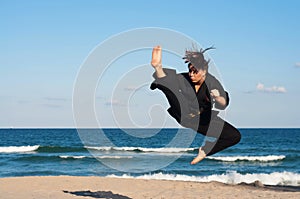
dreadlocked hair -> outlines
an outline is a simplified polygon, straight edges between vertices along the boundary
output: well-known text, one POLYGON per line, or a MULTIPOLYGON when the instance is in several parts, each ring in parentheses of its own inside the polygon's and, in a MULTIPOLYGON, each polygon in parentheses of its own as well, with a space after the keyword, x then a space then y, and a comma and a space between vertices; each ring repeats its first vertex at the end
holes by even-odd
POLYGON ((209 64, 210 60, 205 60, 204 56, 203 54, 207 51, 215 48, 216 47, 212 46, 203 50, 202 48, 198 49, 193 45, 192 49, 188 50, 185 51, 185 57, 182 58, 185 59, 185 63, 188 63, 190 67, 190 65, 193 65, 195 68, 199 69, 208 70, 208 62, 209 64))

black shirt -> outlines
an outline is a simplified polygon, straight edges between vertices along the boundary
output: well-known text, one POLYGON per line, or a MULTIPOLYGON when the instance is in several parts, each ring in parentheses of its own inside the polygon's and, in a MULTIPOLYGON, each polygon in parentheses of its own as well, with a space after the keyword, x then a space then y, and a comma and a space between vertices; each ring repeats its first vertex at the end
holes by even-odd
MULTIPOLYGON (((175 70, 171 69, 163 69, 166 74, 166 76, 162 78, 158 78, 154 72, 153 76, 155 79, 150 88, 153 90, 157 88, 163 91, 166 95, 171 106, 168 111, 172 117, 173 117, 180 123, 187 118, 191 117, 189 116, 201 115, 201 123, 208 123, 211 118, 212 110, 213 106, 218 109, 225 109, 229 103, 229 99, 228 94, 218 80, 211 74, 207 73, 205 81, 201 86, 197 92, 196 92, 194 84, 191 80, 188 73, 181 73, 177 74, 175 70), (225 107, 220 106, 219 104, 214 102, 210 95, 210 90, 217 89, 221 96, 225 98, 227 103, 225 107)), ((213 111, 213 115, 217 115, 218 111, 213 111)))

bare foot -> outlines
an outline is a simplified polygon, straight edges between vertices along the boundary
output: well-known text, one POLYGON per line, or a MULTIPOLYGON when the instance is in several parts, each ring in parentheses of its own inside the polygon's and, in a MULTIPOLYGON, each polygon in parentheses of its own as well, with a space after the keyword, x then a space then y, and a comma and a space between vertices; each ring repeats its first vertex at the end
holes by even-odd
POLYGON ((161 68, 162 66, 162 50, 160 46, 155 46, 153 49, 152 53, 152 57, 151 64, 155 69, 159 67, 161 68))
POLYGON ((203 148, 199 148, 199 152, 197 156, 195 157, 191 163, 192 165, 196 164, 204 159, 206 156, 205 152, 201 149, 203 148))

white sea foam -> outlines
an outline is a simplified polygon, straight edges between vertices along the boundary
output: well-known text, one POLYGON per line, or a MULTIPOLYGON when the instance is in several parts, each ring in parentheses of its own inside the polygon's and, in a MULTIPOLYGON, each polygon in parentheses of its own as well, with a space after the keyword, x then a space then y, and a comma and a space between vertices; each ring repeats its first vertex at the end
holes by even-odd
POLYGON ((112 150, 113 147, 99 147, 85 146, 84 148, 95 150, 107 151, 112 150))
POLYGON ((165 153, 179 153, 191 151, 196 150, 193 148, 153 148, 135 147, 91 147, 87 146, 84 148, 95 150, 107 151, 111 150, 122 151, 135 151, 137 150, 143 152, 148 152, 165 153))
POLYGON ((296 186, 300 186, 300 174, 296 173, 288 172, 275 172, 268 174, 264 173, 250 174, 241 174, 235 171, 231 171, 224 174, 204 176, 191 176, 176 174, 178 175, 172 174, 165 174, 161 173, 153 174, 149 174, 135 177, 125 174, 121 176, 110 175, 106 177, 125 178, 150 179, 161 180, 183 181, 204 182, 210 182, 215 181, 224 183, 228 184, 251 183, 256 182, 254 181, 259 181, 266 185, 283 185, 296 186))
POLYGON ((103 159, 130 159, 134 157, 132 156, 96 156, 96 158, 103 159))
POLYGON ((59 156, 60 158, 67 159, 76 159, 91 158, 106 159, 130 159, 134 157, 132 156, 94 156, 96 157, 92 156, 74 156, 63 155, 59 156))
POLYGON ((14 146, 0 147, 0 153, 16 153, 29 152, 37 150, 39 147, 39 145, 35 145, 33 146, 14 146))
POLYGON ((285 159, 286 156, 282 155, 270 155, 266 156, 229 156, 211 157, 207 157, 207 159, 215 160, 228 162, 243 161, 259 161, 263 162, 278 161, 285 159))
POLYGON ((62 155, 58 157, 65 159, 71 158, 69 159, 80 159, 87 158, 87 156, 72 156, 62 155))

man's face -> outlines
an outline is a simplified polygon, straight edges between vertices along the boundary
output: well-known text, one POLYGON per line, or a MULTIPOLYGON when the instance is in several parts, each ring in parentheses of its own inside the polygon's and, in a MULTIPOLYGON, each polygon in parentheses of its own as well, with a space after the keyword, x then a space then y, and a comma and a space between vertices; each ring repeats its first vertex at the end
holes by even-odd
POLYGON ((207 70, 197 69, 192 65, 190 65, 189 68, 189 76, 192 82, 196 84, 196 83, 203 82, 205 78, 206 72, 206 71, 207 70))

